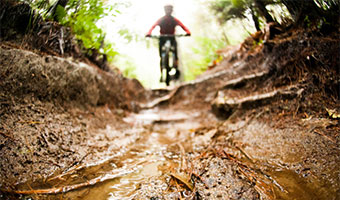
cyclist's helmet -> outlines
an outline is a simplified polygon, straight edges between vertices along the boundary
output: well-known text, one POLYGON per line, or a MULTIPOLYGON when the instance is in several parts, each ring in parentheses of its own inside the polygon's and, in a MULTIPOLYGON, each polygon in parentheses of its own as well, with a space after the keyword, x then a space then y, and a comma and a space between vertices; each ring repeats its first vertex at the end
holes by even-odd
POLYGON ((166 4, 164 7, 165 13, 167 14, 171 14, 173 10, 173 5, 169 4, 166 4))
POLYGON ((163 7, 166 9, 167 8, 171 8, 172 10, 173 6, 174 5, 168 4, 167 4, 163 7))

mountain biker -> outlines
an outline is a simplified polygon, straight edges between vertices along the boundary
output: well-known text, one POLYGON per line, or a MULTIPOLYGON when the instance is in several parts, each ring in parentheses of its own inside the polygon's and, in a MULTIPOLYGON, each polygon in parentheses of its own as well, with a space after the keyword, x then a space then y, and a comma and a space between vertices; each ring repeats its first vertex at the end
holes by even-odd
MULTIPOLYGON (((146 37, 150 37, 152 32, 156 26, 160 26, 160 35, 174 35, 175 33, 175 26, 179 26, 186 32, 186 36, 190 36, 192 34, 191 33, 187 27, 183 25, 183 23, 176 18, 172 16, 173 9, 172 5, 169 4, 164 6, 165 15, 156 21, 156 22, 150 29, 146 35, 146 37)), ((174 66, 176 69, 176 73, 180 71, 177 70, 178 64, 177 43, 175 37, 174 37, 168 36, 170 37, 160 37, 159 40, 159 51, 160 57, 162 54, 162 48, 166 41, 170 40, 171 44, 174 48, 174 52, 175 60, 174 66)))

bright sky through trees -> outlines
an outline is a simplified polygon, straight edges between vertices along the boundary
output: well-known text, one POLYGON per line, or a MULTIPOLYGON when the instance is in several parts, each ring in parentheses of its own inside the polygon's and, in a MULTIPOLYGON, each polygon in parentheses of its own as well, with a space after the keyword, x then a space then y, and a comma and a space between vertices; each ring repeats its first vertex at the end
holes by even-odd
MULTIPOLYGON (((185 24, 192 33, 192 37, 178 38, 178 49, 181 62, 183 67, 184 60, 183 55, 191 55, 189 53, 195 44, 195 37, 217 37, 219 29, 212 15, 209 14, 208 7, 203 4, 207 1, 196 0, 122 0, 125 5, 120 10, 121 14, 114 18, 114 23, 108 19, 102 20, 102 27, 107 31, 106 39, 116 44, 116 49, 120 54, 117 58, 115 64, 118 68, 123 69, 129 68, 130 71, 134 71, 138 79, 142 82, 145 87, 152 88, 164 87, 164 84, 159 84, 160 71, 159 68, 159 56, 157 42, 149 38, 144 38, 145 34, 154 23, 158 19, 164 15, 163 5, 171 3, 174 7, 173 15, 185 24), (128 31, 133 37, 129 42, 116 32, 119 30, 128 31)), ((182 29, 177 26, 176 33, 181 33, 182 29)), ((160 31, 156 28, 153 33, 156 34, 160 31)), ((238 33, 238 38, 242 35, 238 33)))
MULTIPOLYGON (((190 29, 193 22, 195 0, 185 0, 187 1, 179 0, 165 1, 159 0, 128 0, 123 2, 127 4, 127 7, 122 6, 121 14, 116 18, 114 23, 112 23, 105 21, 104 29, 107 31, 106 39, 113 41, 116 45, 117 51, 121 54, 117 57, 116 64, 120 69, 130 67, 130 70, 135 69, 134 73, 136 74, 138 79, 147 87, 162 87, 165 85, 159 83, 160 72, 159 67, 159 55, 155 39, 144 38, 145 34, 156 20, 163 16, 164 14, 163 6, 168 3, 174 5, 174 11, 173 15, 178 18, 190 29), (129 42, 120 36, 117 32, 116 28, 120 29, 127 30, 138 39, 137 40, 133 40, 129 42)), ((183 39, 179 39, 179 48, 184 48, 182 42, 183 39)), ((153 33, 158 35, 159 29, 156 28, 153 33)), ((181 28, 177 27, 177 32, 181 31, 181 28)), ((184 38, 187 40, 192 40, 192 38, 184 38)))

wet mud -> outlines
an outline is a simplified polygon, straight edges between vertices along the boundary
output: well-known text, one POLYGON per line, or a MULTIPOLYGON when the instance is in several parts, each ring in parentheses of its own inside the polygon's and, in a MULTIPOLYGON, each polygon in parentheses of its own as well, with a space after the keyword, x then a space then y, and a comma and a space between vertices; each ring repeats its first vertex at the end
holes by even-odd
POLYGON ((340 154, 339 103, 337 59, 335 38, 325 38, 300 33, 263 46, 257 54, 244 52, 232 52, 228 55, 235 54, 232 60, 226 56, 221 65, 192 82, 157 91, 144 90, 137 81, 126 79, 118 75, 107 74, 79 63, 49 56, 41 57, 33 53, 8 47, 0 47, 1 74, 7 75, 0 82, 1 119, 0 124, 0 175, 0 199, 205 199, 340 199, 340 154), (295 52, 305 52, 302 57, 295 52), (319 55, 309 54, 318 50, 319 55), (270 52, 267 45, 273 45, 270 52))
MULTIPOLYGON (((144 110, 137 114, 129 114, 124 117, 122 123, 128 124, 120 130, 109 125, 97 132, 97 141, 101 137, 106 137, 105 153, 95 153, 101 157, 87 159, 61 172, 47 177, 41 182, 33 182, 28 188, 26 182, 17 188, 23 188, 20 193, 31 192, 23 196, 29 196, 33 199, 206 199, 311 199, 315 197, 319 199, 337 199, 339 192, 339 169, 336 163, 340 162, 339 155, 339 148, 332 142, 316 133, 305 133, 305 127, 301 126, 274 128, 273 124, 260 122, 261 116, 266 114, 249 114, 250 118, 235 122, 229 121, 222 122, 215 117, 198 112, 187 112, 161 109, 144 110)), ((320 119, 302 121, 302 125, 320 123, 320 119)), ((334 124, 332 120, 323 119, 323 123, 334 124)))

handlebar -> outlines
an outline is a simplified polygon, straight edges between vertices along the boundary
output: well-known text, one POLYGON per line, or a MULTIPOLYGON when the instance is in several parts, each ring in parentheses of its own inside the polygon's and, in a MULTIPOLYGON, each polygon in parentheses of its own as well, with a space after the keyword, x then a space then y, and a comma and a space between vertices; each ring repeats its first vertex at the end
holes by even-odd
POLYGON ((187 37, 191 35, 185 34, 163 34, 161 35, 146 35, 146 37, 154 38, 158 38, 173 37, 187 37))

